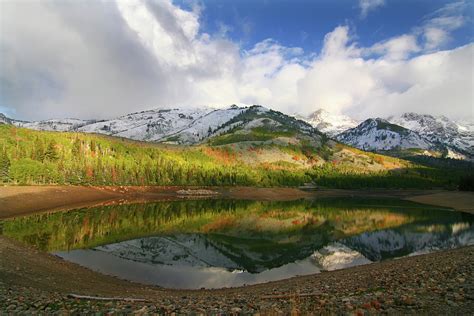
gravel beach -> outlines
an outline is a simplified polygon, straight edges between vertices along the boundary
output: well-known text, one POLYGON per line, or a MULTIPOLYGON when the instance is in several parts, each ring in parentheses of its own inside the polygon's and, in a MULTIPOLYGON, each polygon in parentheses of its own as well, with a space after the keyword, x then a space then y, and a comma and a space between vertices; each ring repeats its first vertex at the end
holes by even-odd
MULTIPOLYGON (((37 250, 0 235, 0 314, 83 314, 96 313, 113 314, 134 313, 139 315, 156 314, 235 314, 253 314, 268 315, 291 314, 352 314, 356 315, 373 314, 474 314, 474 246, 393 260, 357 267, 246 287, 211 290, 171 290, 129 282, 97 273, 49 254, 37 250), (105 299, 73 298, 70 294, 90 296, 105 299)), ((12 217, 12 212, 2 214, 0 209, 0 218, 12 217)), ((112 198, 119 194, 107 191, 106 195, 112 198)), ((26 211, 19 208, 16 215, 24 215, 26 211)), ((233 195, 244 194, 246 189, 241 190, 233 195)), ((268 191, 270 195, 278 192, 268 191)))

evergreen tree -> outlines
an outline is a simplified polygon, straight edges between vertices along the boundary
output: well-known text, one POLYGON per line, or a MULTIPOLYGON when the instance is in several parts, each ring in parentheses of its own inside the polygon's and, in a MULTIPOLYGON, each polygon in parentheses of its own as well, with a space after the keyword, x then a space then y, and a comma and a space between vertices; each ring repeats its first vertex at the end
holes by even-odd
POLYGON ((56 161, 58 158, 57 145, 55 141, 53 140, 48 144, 48 148, 47 146, 44 156, 44 159, 51 161, 56 161))
POLYGON ((3 182, 8 182, 9 180, 10 162, 9 158, 7 154, 6 148, 3 148, 0 152, 0 181, 3 182))
POLYGON ((95 154, 96 150, 96 144, 95 140, 92 139, 90 142, 90 149, 91 153, 95 154))
POLYGON ((34 146, 32 155, 34 160, 41 161, 43 161, 45 158, 45 148, 43 140, 42 140, 37 137, 34 142, 34 146))
POLYGON ((81 151, 81 143, 80 139, 76 137, 73 143, 72 150, 72 155, 77 158, 81 151))

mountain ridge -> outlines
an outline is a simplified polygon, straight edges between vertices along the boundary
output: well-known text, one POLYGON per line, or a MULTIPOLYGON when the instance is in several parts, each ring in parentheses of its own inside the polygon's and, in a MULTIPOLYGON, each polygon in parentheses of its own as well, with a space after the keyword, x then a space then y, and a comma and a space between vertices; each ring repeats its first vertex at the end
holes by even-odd
POLYGON ((378 118, 373 119, 369 118, 353 128, 345 131, 337 135, 336 139, 346 144, 365 150, 391 150, 399 148, 404 149, 416 148, 425 149, 429 149, 434 146, 417 133, 395 124, 393 124, 384 119, 378 118))
MULTIPOLYGON (((363 121, 359 121, 344 115, 333 114, 323 109, 318 109, 307 116, 282 114, 288 122, 293 118, 298 121, 305 122, 317 130, 342 143, 364 150, 372 151, 417 150, 416 155, 435 155, 443 157, 470 160, 474 159, 474 123, 465 122, 459 123, 446 117, 409 112, 384 118, 369 118, 363 121)), ((270 113, 281 113, 259 105, 243 106, 232 105, 224 108, 196 107, 192 108, 153 109, 123 115, 109 120, 55 119, 28 122, 12 119, 0 113, 0 123, 37 130, 56 131, 67 131, 103 134, 113 136, 129 138, 134 140, 189 145, 193 145, 208 142, 232 131, 241 137, 246 132, 237 126, 244 123, 235 120, 236 117, 254 109, 270 113)), ((255 112, 255 122, 245 128, 252 129, 265 125, 255 112)), ((308 128, 300 124, 299 129, 308 128)))

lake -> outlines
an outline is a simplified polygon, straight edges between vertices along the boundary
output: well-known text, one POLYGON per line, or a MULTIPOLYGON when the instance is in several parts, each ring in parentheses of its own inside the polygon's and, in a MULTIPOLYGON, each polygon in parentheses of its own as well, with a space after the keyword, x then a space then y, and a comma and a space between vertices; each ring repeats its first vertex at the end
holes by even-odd
POLYGON ((474 244, 474 215, 467 214, 401 200, 385 199, 338 198, 334 199, 302 200, 285 202, 240 201, 225 199, 171 201, 106 206, 62 212, 40 214, 0 221, 0 233, 94 270, 129 280, 171 288, 186 288, 190 289, 231 287, 265 282, 338 269, 385 260, 474 244))

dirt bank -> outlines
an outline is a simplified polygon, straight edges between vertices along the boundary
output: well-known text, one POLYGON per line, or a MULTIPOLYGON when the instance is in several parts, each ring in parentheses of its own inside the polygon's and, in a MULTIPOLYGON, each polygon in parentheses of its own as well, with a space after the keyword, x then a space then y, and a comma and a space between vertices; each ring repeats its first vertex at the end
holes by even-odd
POLYGON ((460 211, 472 213, 474 214, 474 192, 441 191, 443 192, 439 192, 417 195, 405 198, 409 200, 420 203, 447 207, 455 209, 460 211))
MULTIPOLYGON (((204 198, 198 194, 179 194, 180 190, 187 189, 194 190, 199 194, 198 188, 188 187, 184 188, 172 186, 168 187, 148 186, 1 186, 0 191, 0 218, 5 218, 30 214, 44 211, 65 210, 102 204, 108 204, 128 202, 140 202, 177 199, 204 198)), ((222 187, 208 188, 217 193, 211 197, 223 197, 241 199, 280 200, 290 200, 311 197, 310 193, 292 188, 259 188, 237 187, 228 188, 222 187)))
MULTIPOLYGON (((65 210, 101 204, 106 204, 130 202, 138 202, 190 198, 199 198, 199 196, 184 196, 176 193, 184 187, 168 187, 140 186, 135 187, 111 186, 96 187, 74 186, 2 186, 0 190, 0 218, 5 218, 30 214, 43 211, 60 210, 65 210)), ((329 190, 305 191, 294 188, 215 187, 217 188, 205 188, 218 193, 212 197, 222 197, 240 199, 263 200, 290 200, 306 198, 349 196, 378 197, 387 197, 405 199, 423 203, 448 207, 462 211, 474 213, 474 192, 406 190, 329 190)))

